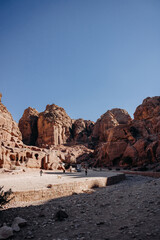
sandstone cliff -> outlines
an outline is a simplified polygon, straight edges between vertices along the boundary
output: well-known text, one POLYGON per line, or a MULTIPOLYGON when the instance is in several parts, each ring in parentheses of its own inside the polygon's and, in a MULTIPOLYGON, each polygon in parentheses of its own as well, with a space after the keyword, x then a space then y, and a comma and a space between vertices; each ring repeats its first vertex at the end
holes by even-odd
POLYGON ((22 118, 19 120, 19 124, 18 125, 20 130, 22 134, 22 139, 24 144, 29 145, 35 145, 38 135, 37 125, 38 117, 39 114, 37 110, 30 107, 24 111, 22 118))
MULTIPOLYGON (((109 127, 103 132, 103 136, 99 135, 99 139, 105 141, 100 143, 96 149, 94 155, 95 161, 95 165, 110 166, 142 166, 148 164, 156 163, 160 161, 160 106, 160 97, 154 97, 145 99, 142 104, 138 106, 134 114, 134 120, 127 123, 118 125, 116 122, 114 127, 113 125, 109 127)), ((106 125, 107 125, 108 120, 107 118, 106 125)))
POLYGON ((90 141, 90 137, 92 133, 94 125, 94 122, 89 120, 78 119, 76 120, 72 120, 73 124, 72 125, 72 132, 71 141, 73 138, 74 142, 89 143, 90 141))
POLYGON ((58 105, 53 104, 51 105, 47 105, 45 111, 39 114, 38 122, 37 127, 38 125, 38 132, 37 145, 41 147, 42 146, 47 146, 64 144, 68 142, 70 138, 70 130, 72 126, 72 121, 63 108, 56 106, 58 105))
POLYGON ((21 133, 16 122, 13 119, 11 115, 5 106, 0 102, 0 140, 3 141, 14 141, 21 140, 22 138, 21 133))
POLYGON ((23 115, 19 122, 19 129, 17 125, 4 105, 0 101, 0 141, 1 145, 0 152, 0 167, 5 167, 9 168, 18 167, 34 167, 46 169, 57 169, 61 167, 62 162, 71 163, 86 161, 93 166, 115 166, 130 167, 145 166, 151 164, 160 162, 160 97, 155 97, 151 98, 146 98, 140 106, 135 111, 133 121, 126 110, 116 108, 108 111, 99 118, 95 124, 91 121, 81 119, 73 120, 68 116, 64 109, 54 104, 46 106, 45 112, 39 113, 30 107, 25 110, 23 115), (94 147, 93 151, 87 146, 94 147), (26 145, 37 145, 36 147, 26 145), (19 132, 20 127, 22 134, 19 132))
MULTIPOLYGON (((5 106, 0 102, 0 168, 6 168, 10 169, 30 167, 33 168, 57 169, 60 164, 61 164, 61 160, 54 151, 51 151, 46 149, 42 149, 35 147, 31 147, 24 145, 22 141, 22 136, 17 124, 13 119, 11 115, 5 106)), ((24 136, 29 136, 28 140, 31 141, 30 135, 33 136, 32 129, 33 131, 32 124, 32 117, 27 119, 27 116, 34 116, 38 113, 30 108, 24 113, 22 120, 26 119, 25 120, 21 126, 24 124, 24 131, 25 129, 25 124, 27 125, 26 130, 27 128, 26 134, 28 130, 32 133, 24 136)))
POLYGON ((121 124, 127 124, 131 122, 131 118, 126 110, 116 108, 108 111, 100 117, 97 121, 94 126, 92 135, 95 140, 100 141, 107 141, 108 135, 108 129, 113 128, 121 124))

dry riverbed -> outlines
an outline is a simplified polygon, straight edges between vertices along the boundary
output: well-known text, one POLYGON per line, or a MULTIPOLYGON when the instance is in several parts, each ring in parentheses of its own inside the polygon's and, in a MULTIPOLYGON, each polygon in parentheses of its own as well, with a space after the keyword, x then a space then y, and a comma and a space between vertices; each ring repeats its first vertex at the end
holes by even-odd
POLYGON ((87 193, 79 194, 75 194, 71 196, 55 199, 45 202, 32 202, 4 210, 0 211, 0 223, 1 227, 4 222, 10 226, 14 218, 18 216, 27 220, 27 225, 22 228, 19 232, 15 232, 13 237, 9 238, 15 240, 29 239, 44 240, 72 240, 76 239, 93 240, 116 240, 120 239, 125 240, 133 239, 144 240, 160 240, 160 179, 133 175, 126 175, 126 180, 114 185, 108 186, 104 188, 95 188, 87 193), (58 221, 55 217, 56 213, 60 210, 64 211, 69 216, 62 221, 58 221))

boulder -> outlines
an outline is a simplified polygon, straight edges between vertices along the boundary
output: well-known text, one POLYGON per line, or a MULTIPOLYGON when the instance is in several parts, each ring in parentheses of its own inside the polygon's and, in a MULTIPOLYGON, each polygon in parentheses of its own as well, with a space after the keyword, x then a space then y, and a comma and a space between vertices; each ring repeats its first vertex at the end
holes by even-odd
POLYGON ((13 231, 17 232, 20 231, 20 227, 22 227, 26 225, 27 223, 28 222, 24 219, 20 217, 16 217, 15 219, 14 217, 14 220, 11 227, 12 227, 13 231))
POLYGON ((12 236, 13 236, 13 229, 12 228, 7 226, 4 226, 0 228, 0 239, 7 239, 12 236))

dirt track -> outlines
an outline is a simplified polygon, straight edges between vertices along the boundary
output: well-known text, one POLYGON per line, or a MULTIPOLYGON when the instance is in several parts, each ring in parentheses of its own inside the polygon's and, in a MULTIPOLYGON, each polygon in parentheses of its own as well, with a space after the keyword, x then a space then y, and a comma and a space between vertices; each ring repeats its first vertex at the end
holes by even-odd
POLYGON ((155 179, 147 177, 128 175, 127 176, 126 180, 115 185, 108 186, 104 188, 99 188, 95 189, 89 194, 79 194, 52 200, 44 203, 41 202, 32 204, 25 207, 9 209, 1 212, 0 221, 1 224, 5 222, 10 225, 14 218, 14 217, 19 216, 26 219, 28 223, 26 227, 22 228, 20 232, 14 234, 13 239, 21 240, 22 239, 35 239, 43 240, 47 239, 52 240, 65 240, 82 239, 86 240, 90 239, 95 240, 108 240, 106 239, 115 240, 127 240, 131 239, 146 240, 160 240, 160 229, 159 225, 160 219, 160 179, 155 179), (63 221, 55 221, 55 214, 59 209, 63 209, 68 214, 68 218, 63 221))

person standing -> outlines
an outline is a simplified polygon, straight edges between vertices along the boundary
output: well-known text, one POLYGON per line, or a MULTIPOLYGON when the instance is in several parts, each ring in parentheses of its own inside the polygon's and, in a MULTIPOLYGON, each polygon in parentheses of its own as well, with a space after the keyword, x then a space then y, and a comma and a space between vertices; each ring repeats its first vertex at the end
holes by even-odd
POLYGON ((40 173, 40 175, 41 177, 43 172, 41 168, 40 173))
POLYGON ((88 170, 86 166, 85 169, 85 174, 87 177, 88 170))

